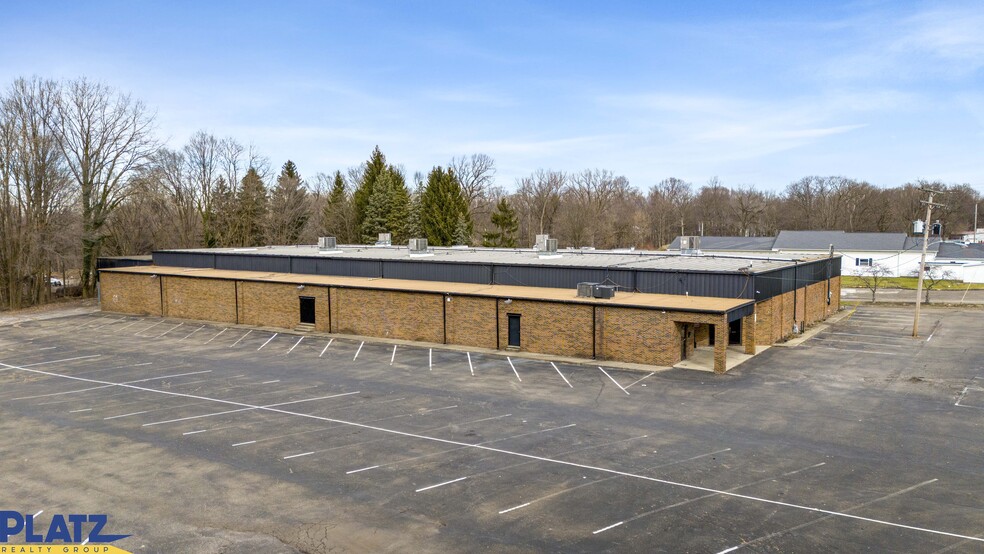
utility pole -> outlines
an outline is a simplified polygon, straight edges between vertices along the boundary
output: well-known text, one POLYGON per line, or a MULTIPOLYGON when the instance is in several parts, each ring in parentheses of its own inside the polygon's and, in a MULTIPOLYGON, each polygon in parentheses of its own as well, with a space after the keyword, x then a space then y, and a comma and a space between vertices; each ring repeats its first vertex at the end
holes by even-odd
POLYGON ((978 205, 979 204, 975 203, 974 222, 973 241, 976 245, 977 242, 978 216, 978 205))
POLYGON ((933 202, 934 194, 942 194, 942 191, 938 191, 926 188, 920 189, 928 193, 928 200, 920 202, 927 204, 926 224, 924 227, 924 238, 918 274, 917 290, 912 335, 914 337, 918 337, 918 328, 919 320, 926 259, 930 229, 931 213, 934 206, 943 206, 943 204, 936 204, 933 202))

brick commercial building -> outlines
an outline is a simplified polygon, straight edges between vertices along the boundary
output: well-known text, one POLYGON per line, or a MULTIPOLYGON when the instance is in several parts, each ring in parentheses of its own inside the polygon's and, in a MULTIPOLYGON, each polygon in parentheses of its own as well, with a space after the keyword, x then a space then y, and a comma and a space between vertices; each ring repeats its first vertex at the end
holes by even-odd
POLYGON ((286 328, 304 326, 317 331, 446 344, 665 366, 678 363, 702 347, 713 348, 714 371, 725 372, 728 346, 739 345, 745 353, 754 354, 756 345, 769 345, 829 316, 839 308, 839 260, 835 258, 808 260, 768 260, 637 252, 563 251, 546 255, 528 250, 434 248, 413 254, 405 247, 344 247, 328 250, 303 246, 248 249, 155 251, 152 266, 103 267, 100 278, 101 306, 106 311, 286 328), (587 282, 603 284, 583 289, 579 297, 577 284, 587 282))

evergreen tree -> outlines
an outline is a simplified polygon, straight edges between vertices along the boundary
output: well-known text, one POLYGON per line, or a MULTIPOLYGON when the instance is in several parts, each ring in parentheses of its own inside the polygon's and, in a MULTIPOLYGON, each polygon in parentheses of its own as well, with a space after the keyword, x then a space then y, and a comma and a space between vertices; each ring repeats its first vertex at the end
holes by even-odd
POLYGON ((387 214, 387 223, 388 229, 384 232, 392 232, 393 244, 405 244, 409 238, 407 230, 410 213, 411 198, 402 174, 391 166, 387 169, 388 177, 389 212, 387 214))
POLYGON ((283 166, 280 174, 277 179, 277 184, 270 197, 269 224, 267 230, 268 244, 296 244, 310 216, 306 189, 294 163, 288 160, 283 166))
POLYGON ((241 186, 236 197, 236 215, 237 241, 239 246, 260 246, 264 240, 268 198, 264 183, 255 168, 250 167, 247 173, 242 179, 241 186))
POLYGON ((390 190, 392 177, 389 173, 383 173, 376 182, 366 207, 361 232, 362 242, 366 244, 373 244, 378 238, 379 233, 389 232, 390 216, 392 209, 392 195, 390 190))
POLYGON ((333 183, 324 207, 322 215, 322 229, 325 236, 335 236, 340 244, 356 242, 352 229, 352 203, 347 193, 345 181, 340 171, 336 171, 334 176, 333 183))
POLYGON ((423 182, 418 182, 417 186, 410 200, 409 210, 405 230, 406 238, 423 238, 424 234, 421 224, 421 219, 422 207, 421 200, 423 195, 424 187, 423 182))
POLYGON ((449 246, 455 243, 455 238, 463 238, 466 233, 469 238, 466 243, 470 242, 472 224, 467 202, 464 197, 458 179, 450 169, 446 171, 438 165, 429 173, 426 186, 421 197, 421 226, 430 244, 437 246, 449 246))
POLYGON ((357 228, 361 228, 366 215, 366 211, 370 198, 372 195, 377 182, 380 178, 387 171, 386 159, 377 145, 374 149, 369 160, 366 162, 361 181, 353 192, 352 199, 357 228))
POLYGON ((495 230, 483 234, 483 246, 490 247, 501 247, 514 248, 517 246, 516 235, 518 228, 518 220, 515 212, 505 198, 501 198, 498 203, 495 210, 491 215, 491 222, 495 230))
POLYGON ((224 247, 231 246, 236 243, 235 235, 236 229, 236 203, 235 192, 229 185, 224 177, 220 176, 217 180, 214 190, 212 203, 214 214, 213 219, 215 246, 224 247))

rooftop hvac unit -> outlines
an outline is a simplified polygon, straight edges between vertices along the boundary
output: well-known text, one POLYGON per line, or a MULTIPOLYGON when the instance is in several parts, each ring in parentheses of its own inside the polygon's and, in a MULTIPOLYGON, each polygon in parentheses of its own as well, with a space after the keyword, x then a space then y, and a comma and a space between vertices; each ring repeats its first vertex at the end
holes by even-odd
POLYGON ((378 233, 378 239, 376 243, 377 246, 388 246, 392 245, 392 237, 391 233, 378 233))
POLYGON ((547 242, 550 236, 546 234, 539 234, 535 236, 535 248, 540 251, 543 251, 547 249, 547 242))
POLYGON ((593 287, 593 296, 596 298, 606 299, 610 299, 614 297, 615 293, 615 287, 610 285, 602 285, 598 284, 593 287))
POLYGON ((412 253, 426 253, 428 249, 428 243, 427 239, 423 238, 415 238, 409 240, 409 251, 412 253))
POLYGON ((593 291, 597 283, 586 282, 582 282, 577 284, 577 297, 585 297, 589 298, 595 296, 593 291))
POLYGON ((700 249, 700 236, 680 236, 680 251, 692 251, 700 249))
POLYGON ((319 237, 318 242, 318 246, 320 250, 334 250, 336 247, 336 237, 319 237))
POLYGON ((545 246, 544 251, 552 253, 556 253, 558 250, 558 239, 547 238, 545 241, 545 246))

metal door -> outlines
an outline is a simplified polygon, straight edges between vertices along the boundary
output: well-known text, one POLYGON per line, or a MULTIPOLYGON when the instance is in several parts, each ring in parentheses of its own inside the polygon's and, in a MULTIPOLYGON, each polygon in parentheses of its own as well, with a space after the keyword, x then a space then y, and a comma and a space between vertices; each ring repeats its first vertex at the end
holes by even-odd
POLYGON ((316 322, 315 297, 300 297, 300 323, 315 324, 316 322))

